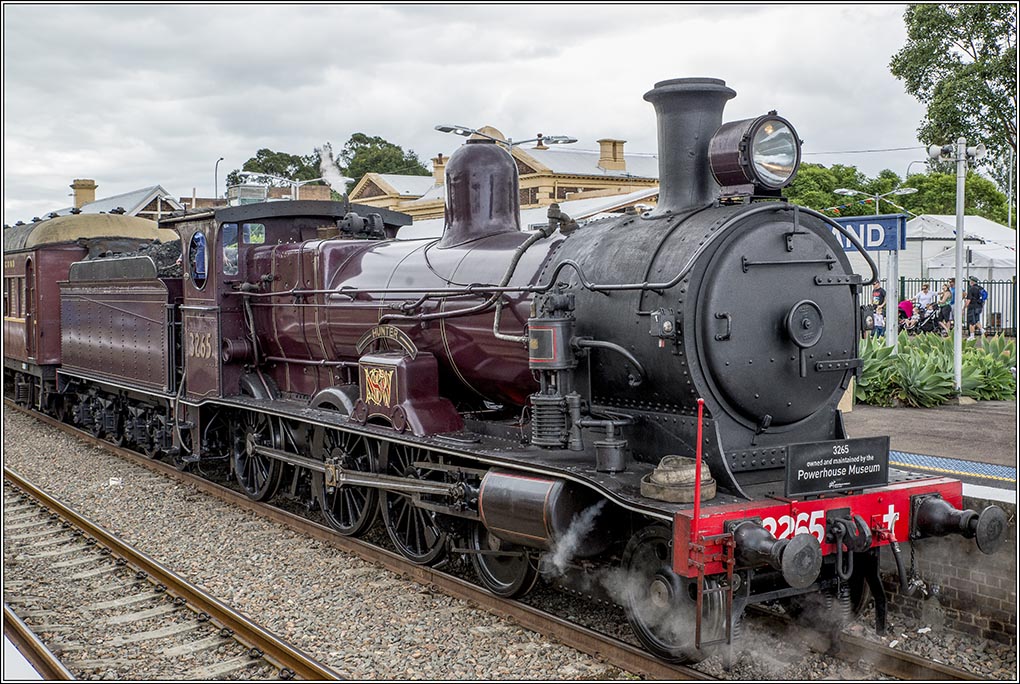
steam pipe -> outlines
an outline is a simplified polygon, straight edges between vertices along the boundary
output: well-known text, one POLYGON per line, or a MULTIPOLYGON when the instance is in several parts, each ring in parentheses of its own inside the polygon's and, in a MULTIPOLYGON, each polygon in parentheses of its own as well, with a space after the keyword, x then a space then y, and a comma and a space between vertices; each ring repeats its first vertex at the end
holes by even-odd
POLYGON ((576 338, 572 341, 574 346, 582 348, 600 348, 612 351, 624 357, 638 372, 638 377, 630 380, 628 384, 632 387, 638 387, 646 376, 646 374, 643 366, 631 352, 619 345, 611 342, 586 338, 576 338))

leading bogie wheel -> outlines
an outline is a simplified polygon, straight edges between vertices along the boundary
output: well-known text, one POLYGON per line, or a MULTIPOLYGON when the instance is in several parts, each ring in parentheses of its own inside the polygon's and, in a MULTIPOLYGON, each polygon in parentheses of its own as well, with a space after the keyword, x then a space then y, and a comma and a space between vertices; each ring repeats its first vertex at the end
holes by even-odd
MULTIPOLYGON (((379 507, 379 490, 371 487, 360 487, 348 485, 338 486, 327 485, 326 477, 321 473, 313 473, 313 486, 318 495, 319 503, 328 525, 343 535, 356 537, 361 535, 370 528, 377 518, 379 507)), ((364 472, 376 472, 378 468, 378 450, 374 441, 360 434, 316 426, 313 436, 313 453, 325 462, 349 471, 364 472)))
MULTIPOLYGON (((678 576, 672 569, 671 531, 657 524, 644 528, 631 538, 624 552, 621 564, 628 581, 623 603, 628 621, 641 643, 650 651, 666 661, 677 663, 696 663, 712 654, 711 647, 698 648, 696 640, 696 581, 678 576)), ((703 593, 701 643, 717 640, 725 636, 725 601, 721 592, 703 593)), ((718 586, 712 578, 705 578, 705 589, 712 589, 718 586)))
MULTIPOLYGON (((417 564, 430 565, 440 561, 446 550, 447 534, 439 525, 433 511, 416 506, 411 494, 384 490, 380 499, 380 509, 388 535, 400 554, 417 564)), ((426 478, 428 473, 413 464, 429 461, 429 452, 420 448, 386 442, 381 450, 380 459, 380 470, 386 474, 413 480, 426 478)))
POLYGON ((539 574, 535 560, 526 548, 504 542, 490 533, 484 525, 480 522, 473 527, 469 541, 471 562, 482 585, 493 594, 505 598, 513 598, 526 595, 534 587, 539 574))
POLYGON ((231 440, 231 458, 236 480, 248 497, 257 501, 267 500, 274 495, 280 483, 282 468, 280 462, 257 451, 257 446, 276 447, 279 433, 271 417, 255 411, 245 411, 239 416, 231 440))

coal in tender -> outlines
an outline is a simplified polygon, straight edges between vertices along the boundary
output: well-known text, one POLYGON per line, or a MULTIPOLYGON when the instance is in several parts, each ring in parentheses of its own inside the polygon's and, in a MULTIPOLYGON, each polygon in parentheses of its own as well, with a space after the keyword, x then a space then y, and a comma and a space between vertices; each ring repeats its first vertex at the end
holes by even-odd
POLYGON ((164 243, 158 241, 143 245, 137 250, 126 252, 106 252, 98 257, 102 259, 146 256, 150 257, 156 265, 158 276, 162 278, 181 278, 183 273, 181 262, 182 249, 180 239, 164 243))

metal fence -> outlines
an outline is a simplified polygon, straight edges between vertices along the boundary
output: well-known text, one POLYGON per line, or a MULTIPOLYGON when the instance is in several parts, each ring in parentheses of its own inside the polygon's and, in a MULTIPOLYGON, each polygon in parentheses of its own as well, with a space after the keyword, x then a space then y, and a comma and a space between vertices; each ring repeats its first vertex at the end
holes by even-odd
MULTIPOLYGON (((1003 333, 1008 336, 1016 337, 1017 305, 1017 289, 1016 276, 1009 280, 988 281, 979 283, 988 293, 982 316, 982 327, 986 334, 996 334, 1003 333)), ((920 290, 923 283, 928 282, 931 290, 938 297, 943 285, 948 279, 901 278, 899 280, 899 294, 897 302, 907 299, 913 299, 920 290)), ((884 278, 881 284, 888 290, 884 278)))

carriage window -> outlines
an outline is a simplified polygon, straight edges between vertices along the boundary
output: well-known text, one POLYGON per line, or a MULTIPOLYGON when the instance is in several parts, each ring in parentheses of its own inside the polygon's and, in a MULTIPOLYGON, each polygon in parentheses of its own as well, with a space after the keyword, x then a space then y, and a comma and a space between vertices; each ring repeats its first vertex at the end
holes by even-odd
POLYGON ((203 233, 197 231, 192 238, 189 247, 189 268, 190 276, 195 287, 199 289, 203 289, 207 278, 207 270, 206 239, 203 233))
POLYGON ((5 317, 10 315, 10 284, 11 278, 3 278, 4 285, 3 296, 3 314, 5 317))
POLYGON ((264 244, 265 240, 265 225, 258 223, 246 224, 243 225, 243 242, 246 244, 264 244))
POLYGON ((237 224, 230 224, 224 223, 221 231, 223 243, 223 273, 228 276, 237 275, 239 271, 238 264, 238 228, 237 224))

